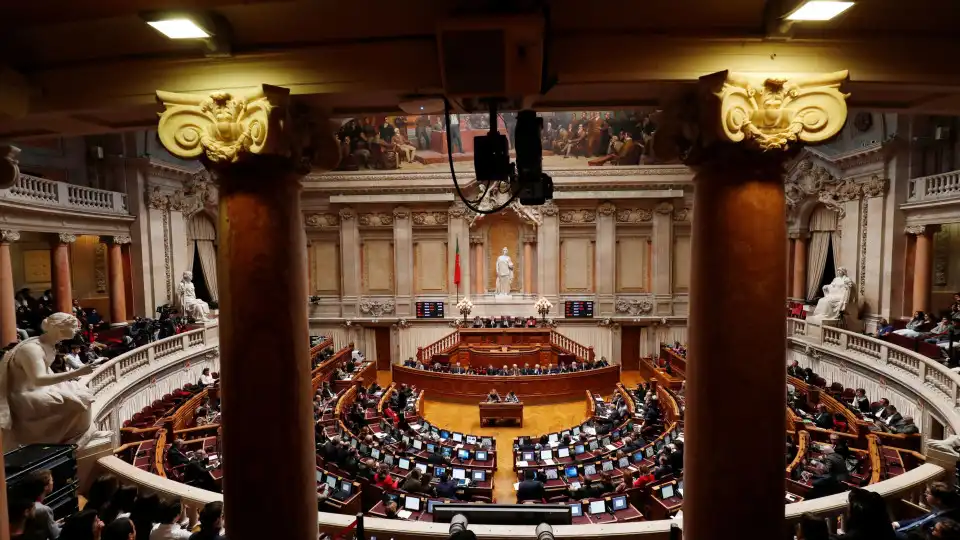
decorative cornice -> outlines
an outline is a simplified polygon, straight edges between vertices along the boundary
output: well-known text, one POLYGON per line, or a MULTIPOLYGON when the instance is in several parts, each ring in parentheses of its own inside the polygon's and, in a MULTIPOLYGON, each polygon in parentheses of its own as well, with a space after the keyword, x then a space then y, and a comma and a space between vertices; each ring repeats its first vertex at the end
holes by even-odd
POLYGON ((341 221, 348 221, 353 219, 356 214, 352 208, 346 207, 339 210, 339 216, 341 221))
POLYGON ((340 219, 338 214, 328 213, 312 213, 305 216, 304 221, 307 227, 312 228, 337 227, 340 219))
POLYGON ((365 298, 361 298, 359 305, 360 312, 364 314, 377 318, 387 314, 393 313, 395 308, 395 304, 393 300, 373 300, 365 298))
POLYGON ((785 196, 788 209, 798 208, 807 198, 814 198, 829 208, 843 215, 843 203, 861 198, 869 198, 882 196, 886 193, 888 186, 887 180, 877 175, 858 180, 838 178, 809 158, 796 162, 785 178, 785 196))
POLYGON ((600 216, 605 217, 609 217, 613 216, 616 212, 616 206, 612 203, 608 201, 603 201, 597 208, 597 212, 600 216))
POLYGON ((918 236, 936 232, 940 229, 938 225, 932 225, 917 224, 913 225, 909 225, 905 226, 904 231, 905 234, 918 236))
POLYGON ((397 207, 393 209, 393 215, 395 220, 407 220, 410 216, 410 212, 408 208, 402 207, 397 207))
POLYGON ((620 208, 616 214, 616 221, 619 223, 635 223, 648 222, 652 220, 653 214, 650 210, 641 208, 620 208))
POLYGON ((463 202, 459 201, 455 201, 448 209, 448 213, 450 218, 455 219, 461 219, 465 217, 470 211, 463 202))
POLYGON ((540 213, 544 216, 549 217, 557 216, 559 213, 559 209, 553 201, 549 199, 545 204, 541 205, 539 209, 540 213))
POLYGON ((886 161, 889 157, 892 149, 895 145, 896 139, 892 138, 888 140, 872 144, 845 152, 833 155, 827 154, 818 148, 812 147, 807 147, 804 151, 817 157, 822 160, 831 164, 843 171, 854 169, 862 166, 886 161))
POLYGON ((19 241, 21 236, 19 231, 7 229, 2 229, 4 230, 0 230, 0 243, 10 243, 14 242, 19 241))
POLYGON ((62 232, 58 234, 58 239, 59 243, 67 244, 74 243, 77 239, 76 235, 71 233, 62 232))
POLYGON ((209 173, 197 162, 190 162, 194 167, 188 168, 182 165, 165 162, 151 156, 149 159, 145 160, 147 172, 150 176, 164 178, 172 180, 183 181, 190 179, 198 175, 201 175, 209 179, 209 173))
POLYGON ((670 202, 665 201, 658 203, 654 210, 657 214, 666 215, 672 214, 674 210, 674 205, 670 202))
POLYGON ((643 298, 638 299, 626 298, 617 298, 615 302, 615 309, 617 313, 623 313, 635 316, 645 314, 651 312, 653 309, 653 301, 649 298, 643 298))
POLYGON ((392 214, 384 213, 377 213, 366 213, 358 214, 358 223, 360 226, 371 227, 385 227, 393 225, 394 218, 392 214))
POLYGON ((594 223, 596 220, 596 211, 591 209, 574 209, 572 210, 564 210, 560 212, 559 217, 560 222, 566 224, 573 224, 594 223))
POLYGON ((448 211, 424 211, 422 212, 412 212, 412 221, 415 226, 445 226, 448 222, 448 211))

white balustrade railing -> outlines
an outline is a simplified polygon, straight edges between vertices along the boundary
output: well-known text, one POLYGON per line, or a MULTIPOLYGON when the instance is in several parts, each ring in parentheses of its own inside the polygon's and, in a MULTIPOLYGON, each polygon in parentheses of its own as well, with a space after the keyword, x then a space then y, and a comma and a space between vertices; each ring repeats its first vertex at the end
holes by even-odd
POLYGON ((908 194, 908 202, 940 201, 945 199, 960 198, 960 170, 956 170, 945 173, 916 178, 909 181, 908 194))
POLYGON ((84 211, 104 214, 129 215, 126 194, 110 191, 74 185, 62 182, 21 174, 12 187, 0 191, 0 200, 71 211, 84 211))
POLYGON ((924 392, 936 400, 928 400, 934 405, 944 405, 940 410, 950 412, 947 419, 955 433, 960 433, 960 412, 957 408, 960 397, 960 373, 954 372, 936 360, 910 350, 876 338, 837 328, 814 325, 803 320, 787 318, 787 337, 796 339, 803 343, 813 344, 860 362, 893 368, 899 376, 900 381, 920 393, 924 392))

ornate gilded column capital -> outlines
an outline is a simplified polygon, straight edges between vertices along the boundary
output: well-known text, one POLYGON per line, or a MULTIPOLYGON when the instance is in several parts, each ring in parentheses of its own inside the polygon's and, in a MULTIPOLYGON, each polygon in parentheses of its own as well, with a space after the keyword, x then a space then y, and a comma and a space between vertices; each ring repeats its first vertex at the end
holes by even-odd
POLYGON ((74 243, 77 239, 76 235, 71 233, 62 232, 58 234, 58 242, 60 243, 67 244, 74 243))
POLYGON ((478 235, 471 235, 469 238, 469 243, 472 245, 481 245, 483 244, 483 240, 482 236, 478 235))
POLYGON ((397 207, 393 209, 393 213, 394 219, 398 221, 401 220, 406 220, 410 217, 410 212, 408 208, 404 207, 397 207))
POLYGON ((116 235, 111 237, 107 237, 106 240, 110 243, 117 245, 131 244, 132 240, 131 236, 127 235, 116 235))
POLYGON ((463 202, 459 201, 455 201, 448 209, 448 213, 450 218, 456 219, 460 219, 464 218, 467 214, 469 210, 463 202))
POLYGON ((335 169, 339 161, 339 149, 328 121, 324 118, 311 119, 302 108, 295 111, 291 106, 289 89, 265 84, 247 93, 220 90, 205 94, 185 94, 162 91, 156 91, 157 99, 164 108, 158 123, 158 137, 166 149, 181 159, 202 159, 214 168, 223 167, 253 156, 273 156, 290 160, 290 165, 299 172, 306 173, 310 168, 328 170, 335 169))
POLYGON ((932 235, 940 230, 940 225, 928 225, 920 224, 918 225, 909 225, 905 226, 904 230, 904 234, 917 236, 926 235, 932 235))
POLYGON ((0 232, 0 243, 12 243, 20 240, 21 235, 19 231, 15 230, 7 229, 2 229, 0 232))
POLYGON ((612 202, 608 201, 603 201, 597 208, 597 213, 602 217, 611 217, 615 215, 617 208, 612 202))
POLYGON ((559 213, 559 209, 555 203, 552 200, 548 201, 540 207, 540 211, 544 216, 551 217, 557 216, 559 213))
POLYGON ((845 123, 847 115, 846 98, 850 95, 840 92, 840 86, 848 79, 848 72, 845 70, 831 73, 804 76, 786 77, 775 75, 721 72, 700 78, 706 106, 701 116, 707 128, 712 128, 705 136, 723 142, 747 142, 750 146, 764 151, 775 150, 786 150, 795 143, 815 143, 822 142, 836 135, 845 123))
POLYGON ((18 165, 18 158, 21 151, 19 148, 9 145, 0 145, 0 189, 6 189, 12 187, 18 179, 20 173, 18 165))

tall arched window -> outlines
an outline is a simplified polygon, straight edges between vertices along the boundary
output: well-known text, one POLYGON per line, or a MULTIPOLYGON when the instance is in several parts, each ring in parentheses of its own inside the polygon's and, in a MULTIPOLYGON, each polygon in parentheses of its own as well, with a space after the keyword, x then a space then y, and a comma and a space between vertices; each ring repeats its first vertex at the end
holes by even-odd
POLYGON ((190 219, 187 232, 188 240, 188 259, 193 265, 194 281, 197 286, 197 296, 202 298, 201 283, 204 285, 211 301, 218 302, 217 266, 215 240, 216 242, 216 230, 213 223, 203 212, 199 212, 190 219))
POLYGON ((811 214, 809 221, 810 240, 808 245, 807 264, 807 300, 811 300, 822 295, 822 287, 825 283, 829 283, 834 277, 829 270, 835 269, 839 256, 840 241, 837 233, 838 219, 838 213, 819 203, 811 214))

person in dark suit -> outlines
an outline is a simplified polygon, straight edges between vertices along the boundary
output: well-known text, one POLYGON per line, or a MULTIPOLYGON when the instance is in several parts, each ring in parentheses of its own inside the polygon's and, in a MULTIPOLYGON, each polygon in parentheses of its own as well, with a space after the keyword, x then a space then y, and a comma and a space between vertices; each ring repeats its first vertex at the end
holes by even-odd
POLYGON ((891 426, 891 430, 893 433, 906 435, 919 433, 919 428, 916 426, 912 417, 908 416, 902 418, 899 422, 891 426))
POLYGON ((854 409, 864 414, 870 413, 870 403, 869 398, 867 398, 865 390, 861 388, 856 390, 855 396, 853 401, 853 405, 854 409))
POLYGON ((903 418, 901 414, 897 411, 896 407, 892 405, 888 405, 886 409, 886 416, 883 420, 883 422, 886 426, 891 427, 897 425, 903 418))
MULTIPOLYGON (((925 503, 932 510, 926 514, 916 518, 896 522, 892 524, 897 533, 898 537, 904 537, 911 532, 930 533, 939 521, 960 519, 960 504, 955 493, 945 482, 934 482, 928 486, 924 494, 925 503)), ((932 537, 928 533, 927 538, 932 537)))
POLYGON ((841 492, 845 489, 843 482, 847 481, 849 476, 845 460, 841 455, 835 452, 833 448, 826 446, 821 448, 823 455, 821 459, 824 466, 824 473, 811 480, 812 488, 809 494, 808 498, 816 498, 841 492))
POLYGON ((817 404, 817 413, 813 419, 815 425, 823 429, 833 429, 833 415, 829 412, 824 404, 817 404))
POLYGON ((422 474, 419 469, 412 469, 407 478, 403 483, 401 487, 401 490, 411 493, 417 493, 423 490, 423 486, 421 482, 422 474))
POLYGON ((797 360, 793 360, 787 369, 787 374, 793 377, 803 379, 804 377, 804 370, 799 365, 797 360))
POLYGON ((438 497, 453 499, 457 499, 457 482, 452 479, 451 473, 448 469, 444 473, 436 487, 436 492, 438 497))
POLYGON ((544 484, 536 479, 535 474, 533 470, 527 469, 524 473, 524 480, 520 482, 517 491, 517 502, 520 503, 527 500, 540 502, 544 500, 545 496, 544 484))
POLYGON ((439 452, 441 451, 437 450, 428 454, 427 458, 427 462, 432 465, 446 465, 449 461, 439 452))
POLYGON ((497 403, 501 402, 501 399, 496 389, 492 389, 489 393, 487 398, 487 402, 493 403, 497 403))
POLYGON ((875 418, 880 419, 885 419, 887 414, 887 408, 889 405, 889 401, 885 398, 881 398, 878 403, 878 406, 872 408, 871 413, 875 418))

